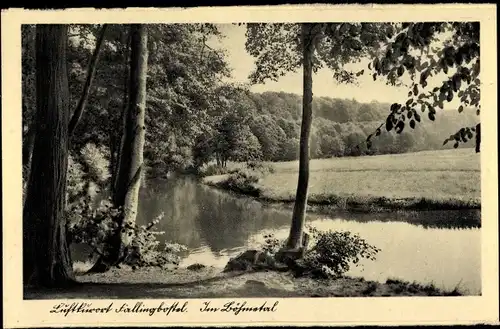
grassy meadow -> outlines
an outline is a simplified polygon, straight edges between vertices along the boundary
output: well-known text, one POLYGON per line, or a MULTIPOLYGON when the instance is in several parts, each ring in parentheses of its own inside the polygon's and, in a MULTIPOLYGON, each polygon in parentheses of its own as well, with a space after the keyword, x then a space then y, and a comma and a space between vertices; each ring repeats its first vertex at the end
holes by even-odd
MULTIPOLYGON (((474 149, 430 151, 392 155, 384 155, 310 160, 309 205, 328 205, 335 208, 350 209, 356 208, 372 211, 379 209, 412 209, 416 210, 480 208, 480 155, 474 152, 474 149)), ((298 160, 289 162, 269 162, 270 172, 258 173, 258 181, 251 183, 254 191, 253 195, 265 201, 290 202, 294 201, 298 175, 298 160)), ((230 175, 207 176, 203 179, 206 184, 223 188, 228 188, 226 183, 230 175)), ((228 164, 229 170, 233 169, 237 173, 245 170, 241 164, 228 164)), ((231 189, 238 192, 246 191, 244 187, 232 185, 231 189)))

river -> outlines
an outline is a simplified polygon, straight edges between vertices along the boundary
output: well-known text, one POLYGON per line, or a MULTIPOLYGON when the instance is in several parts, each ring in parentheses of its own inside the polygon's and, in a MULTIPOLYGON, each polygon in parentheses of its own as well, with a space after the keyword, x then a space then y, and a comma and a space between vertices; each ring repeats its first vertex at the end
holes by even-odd
MULTIPOLYGON (((481 251, 480 210, 468 211, 428 211, 405 213, 395 212, 374 214, 343 212, 332 215, 308 214, 307 223, 321 229, 346 230, 357 233, 369 243, 381 249, 375 261, 362 261, 359 267, 352 267, 347 274, 353 276, 361 276, 368 280, 384 281, 388 278, 396 278, 412 282, 433 283, 439 288, 452 289, 456 286, 470 294, 479 294, 481 290, 481 251)), ((166 232, 159 237, 164 241, 175 242, 188 246, 189 251, 183 259, 181 266, 200 263, 224 268, 229 258, 248 248, 257 248, 263 244, 263 234, 273 233, 278 237, 286 238, 290 227, 291 210, 283 206, 267 206, 249 197, 239 196, 203 185, 192 178, 184 176, 167 180, 149 180, 141 191, 138 218, 138 225, 146 224, 163 212, 165 217, 157 226, 158 230, 166 232)))

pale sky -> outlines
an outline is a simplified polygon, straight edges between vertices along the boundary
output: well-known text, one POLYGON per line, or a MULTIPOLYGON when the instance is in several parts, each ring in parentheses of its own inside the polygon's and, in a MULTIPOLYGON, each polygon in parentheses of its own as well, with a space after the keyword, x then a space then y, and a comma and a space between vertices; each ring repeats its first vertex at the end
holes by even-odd
MULTIPOLYGON (((366 63, 355 66, 357 70, 365 69, 365 74, 358 78, 359 85, 337 84, 333 78, 331 71, 325 68, 313 75, 313 92, 314 96, 325 96, 335 98, 355 99, 360 102, 365 103, 375 101, 391 103, 396 102, 406 102, 408 91, 408 87, 395 87, 386 85, 385 82, 378 80, 374 82, 372 76, 367 73, 367 61, 366 63)), ((229 24, 219 25, 220 30, 225 36, 217 46, 226 50, 228 61, 230 66, 233 70, 233 77, 234 81, 248 83, 248 76, 254 68, 254 58, 245 51, 245 35, 246 27, 229 24)), ((256 92, 273 91, 279 91, 302 94, 302 70, 300 69, 295 73, 291 73, 281 78, 277 82, 267 81, 265 84, 253 85, 250 90, 256 92)), ((448 103, 446 107, 454 107, 459 105, 455 101, 448 103)))

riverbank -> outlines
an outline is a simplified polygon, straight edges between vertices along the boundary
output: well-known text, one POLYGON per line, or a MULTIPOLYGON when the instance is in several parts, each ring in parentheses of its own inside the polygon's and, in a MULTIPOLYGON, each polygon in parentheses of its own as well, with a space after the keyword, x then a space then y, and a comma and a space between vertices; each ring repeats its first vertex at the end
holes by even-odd
MULTIPOLYGON (((401 210, 451 210, 480 209, 480 169, 479 154, 474 153, 473 149, 430 151, 393 155, 384 155, 311 160, 308 205, 317 211, 326 212, 333 210, 348 210, 364 212, 373 212, 401 210)), ((289 204, 294 202, 298 173, 298 161, 265 164, 271 169, 266 172, 246 168, 242 169, 240 164, 234 164, 233 174, 202 177, 203 184, 255 197, 264 202, 289 204)))
POLYGON ((78 281, 82 284, 75 287, 58 290, 35 291, 25 290, 25 299, 104 298, 108 299, 167 298, 239 298, 262 297, 363 297, 390 296, 457 296, 461 295, 457 289, 448 292, 442 291, 431 285, 423 285, 395 280, 388 280, 384 283, 369 281, 359 278, 344 277, 337 279, 315 279, 307 277, 295 278, 289 273, 271 272, 238 272, 222 273, 220 268, 210 267, 205 267, 195 271, 184 268, 167 270, 156 268, 144 268, 133 270, 127 267, 123 267, 119 269, 113 269, 106 273, 96 273, 77 276, 78 281))

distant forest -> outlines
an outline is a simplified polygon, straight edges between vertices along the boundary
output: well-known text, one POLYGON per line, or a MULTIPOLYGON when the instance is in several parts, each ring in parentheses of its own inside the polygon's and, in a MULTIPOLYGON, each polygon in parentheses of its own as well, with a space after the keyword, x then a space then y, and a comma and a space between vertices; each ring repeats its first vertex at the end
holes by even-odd
MULTIPOLYGON (((442 110, 438 112, 435 122, 428 120, 426 113, 422 114, 422 124, 398 134, 383 131, 381 135, 373 138, 373 145, 369 150, 364 143, 368 135, 374 133, 378 126, 386 120, 391 104, 374 101, 370 103, 361 103, 354 100, 325 97, 313 97, 313 123, 311 143, 311 158, 318 158, 401 153, 414 151, 453 148, 453 143, 443 145, 443 141, 457 131, 457 127, 474 125, 477 120, 475 110, 465 109, 461 114, 454 110, 442 110)), ((299 140, 302 99, 299 95, 281 92, 248 93, 249 103, 253 105, 250 111, 252 119, 248 121, 248 126, 260 143, 263 159, 269 161, 283 161, 296 160, 299 140)), ((460 145, 464 147, 474 147, 474 141, 460 145)))
MULTIPOLYGON (((156 175, 178 170, 195 169, 215 160, 223 165, 228 161, 289 161, 298 159, 302 99, 300 95, 282 92, 252 93, 247 87, 224 82, 222 77, 229 77, 229 69, 222 55, 215 52, 206 53, 207 60, 195 65, 192 60, 197 60, 204 45, 191 25, 151 27, 150 50, 148 65, 146 117, 146 135, 144 157, 149 173, 156 175), (186 44, 181 47, 175 46, 179 40, 186 44), (172 40, 163 36, 176 35, 172 40)), ((367 104, 345 99, 325 97, 313 97, 313 121, 310 142, 310 157, 317 158, 402 153, 414 151, 452 148, 453 142, 443 146, 443 141, 460 128, 477 124, 474 110, 465 109, 461 114, 454 109, 438 111, 435 122, 428 120, 427 115, 419 110, 423 122, 412 129, 408 127, 400 134, 384 131, 372 139, 372 147, 368 150, 365 141, 387 117, 391 104, 372 102, 367 104)), ((86 107, 73 134, 70 146, 70 167, 80 164, 84 169, 101 168, 102 173, 95 173, 96 177, 111 173, 117 162, 123 118, 122 114, 127 100, 126 94, 129 56, 124 29, 120 26, 110 26, 107 37, 103 44, 86 107)), ((75 108, 79 102, 93 45, 87 35, 99 36, 99 26, 75 26, 72 31, 81 38, 70 38, 67 54, 68 75, 71 107, 75 108)), ((35 130, 29 129, 35 113, 35 85, 34 26, 23 25, 23 158, 29 156, 35 130)), ((474 143, 470 141, 459 147, 473 147, 474 143)))

